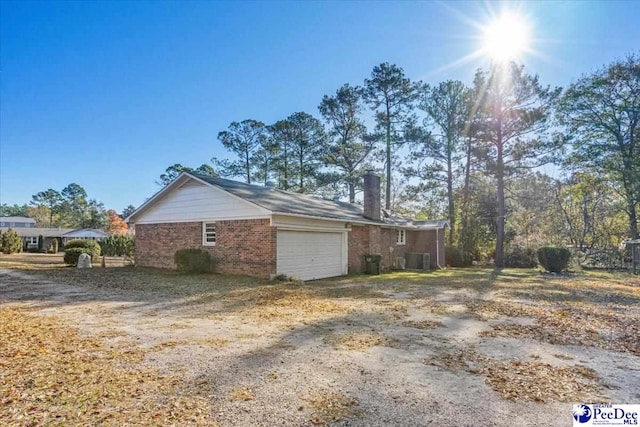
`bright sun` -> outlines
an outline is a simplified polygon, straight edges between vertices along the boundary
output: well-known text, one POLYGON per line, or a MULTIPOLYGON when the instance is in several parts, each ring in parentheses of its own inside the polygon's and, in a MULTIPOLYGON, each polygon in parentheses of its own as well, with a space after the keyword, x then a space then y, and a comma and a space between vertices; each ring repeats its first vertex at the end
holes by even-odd
POLYGON ((529 24, 522 16, 512 13, 504 13, 498 17, 483 28, 483 44, 482 49, 485 54, 497 61, 502 62, 519 59, 520 56, 529 50, 530 32, 529 24))

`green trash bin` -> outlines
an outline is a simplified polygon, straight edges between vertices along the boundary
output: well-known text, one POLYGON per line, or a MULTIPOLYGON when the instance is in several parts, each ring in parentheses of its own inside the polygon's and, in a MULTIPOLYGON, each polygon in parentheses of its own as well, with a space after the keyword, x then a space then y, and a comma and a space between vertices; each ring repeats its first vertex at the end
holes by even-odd
POLYGON ((379 275, 381 272, 381 264, 382 256, 378 254, 370 254, 364 256, 366 267, 366 271, 365 269, 366 274, 372 274, 379 275))

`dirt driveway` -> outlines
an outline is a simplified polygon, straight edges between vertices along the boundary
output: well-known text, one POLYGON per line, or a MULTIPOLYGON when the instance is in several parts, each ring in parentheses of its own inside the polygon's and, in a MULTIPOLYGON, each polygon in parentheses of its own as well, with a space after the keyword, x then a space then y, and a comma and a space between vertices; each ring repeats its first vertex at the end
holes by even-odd
MULTIPOLYGON (((132 369, 148 368, 179 378, 183 395, 196 394, 207 403, 209 413, 196 423, 227 426, 294 426, 328 424, 355 426, 565 426, 571 423, 572 402, 640 403, 640 278, 627 275, 596 274, 569 276, 547 276, 534 271, 451 270, 424 274, 412 273, 346 278, 302 284, 273 283, 219 276, 187 276, 125 267, 101 269, 0 270, 0 308, 25 310, 29 316, 54 316, 85 337, 96 339, 111 348, 134 349, 144 356, 132 369)), ((175 425, 190 424, 184 420, 176 420, 175 425)))

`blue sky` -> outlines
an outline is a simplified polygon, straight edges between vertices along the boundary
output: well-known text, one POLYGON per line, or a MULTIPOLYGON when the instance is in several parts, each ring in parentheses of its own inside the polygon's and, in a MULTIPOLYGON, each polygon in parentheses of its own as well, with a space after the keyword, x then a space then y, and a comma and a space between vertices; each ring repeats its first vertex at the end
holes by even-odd
POLYGON ((458 78, 469 84, 476 69, 488 65, 488 58, 460 61, 480 47, 479 29, 503 8, 516 9, 532 24, 534 54, 522 58, 529 72, 538 73, 543 84, 561 86, 640 47, 640 1, 557 1, 510 3, 484 2, 327 2, 99 1, 1 1, 0 11, 0 203, 28 203, 34 193, 51 188, 59 190, 73 181, 83 186, 92 197, 119 211, 129 204, 137 206, 159 189, 154 181, 172 163, 196 166, 226 154, 215 137, 233 121, 250 118, 272 123, 300 110, 317 115, 317 107, 324 94, 331 94, 344 83, 361 84, 377 63, 390 62, 402 66, 409 77, 432 83, 458 78))

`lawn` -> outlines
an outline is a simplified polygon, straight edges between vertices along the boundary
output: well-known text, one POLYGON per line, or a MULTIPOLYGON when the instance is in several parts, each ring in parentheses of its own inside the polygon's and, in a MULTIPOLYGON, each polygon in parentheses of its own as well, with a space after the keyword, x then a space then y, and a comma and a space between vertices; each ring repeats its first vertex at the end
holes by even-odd
POLYGON ((354 276, 304 283, 280 283, 222 275, 182 275, 174 272, 128 267, 114 258, 103 268, 80 270, 63 266, 58 256, 28 254, 15 256, 0 255, 0 276, 0 332, 5 339, 0 344, 0 423, 7 425, 75 424, 94 419, 108 425, 315 425, 336 423, 340 425, 461 425, 474 418, 476 425, 512 425, 516 415, 521 425, 568 425, 571 421, 571 402, 637 403, 640 399, 640 277, 619 273, 593 272, 552 276, 535 270, 451 269, 424 273, 404 272, 372 276, 354 276))

